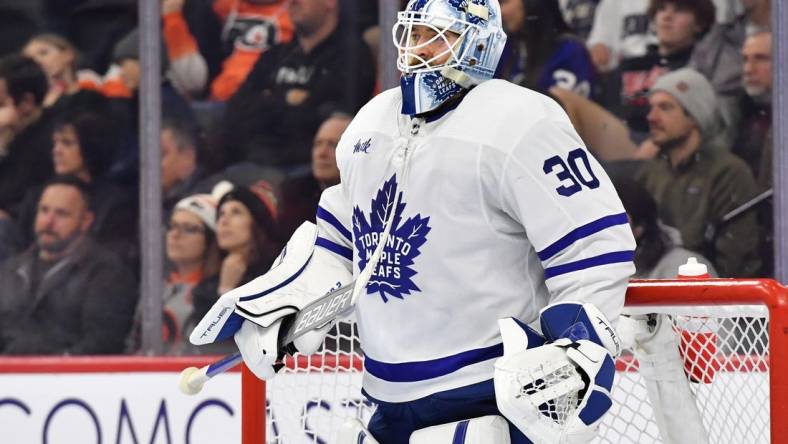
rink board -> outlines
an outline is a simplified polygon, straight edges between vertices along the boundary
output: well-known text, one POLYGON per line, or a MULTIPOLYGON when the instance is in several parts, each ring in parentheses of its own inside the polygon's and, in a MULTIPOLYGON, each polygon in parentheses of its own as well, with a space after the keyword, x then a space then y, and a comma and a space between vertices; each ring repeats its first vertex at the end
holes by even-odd
MULTIPOLYGON (((91 358, 87 365, 82 358, 43 359, 38 365, 36 359, 25 360, 29 364, 19 367, 20 359, 0 359, 0 434, 5 442, 16 444, 41 443, 53 444, 80 443, 190 443, 195 444, 240 443, 240 374, 236 372, 221 375, 208 383, 201 394, 192 397, 180 394, 177 384, 180 369, 190 365, 201 365, 209 361, 204 358, 192 362, 187 359, 149 358, 91 358)), ((278 436, 289 436, 288 443, 334 442, 337 418, 360 414, 367 419, 369 413, 359 392, 361 377, 360 372, 341 372, 330 376, 317 373, 280 374, 268 390, 269 409, 276 421, 276 428, 268 427, 268 440, 273 443, 278 436)), ((751 425, 768 421, 768 393, 748 398, 751 425)), ((720 373, 717 377, 731 380, 730 387, 767 383, 768 373, 720 373)), ((707 401, 721 409, 734 411, 735 393, 729 392, 720 397, 712 396, 707 401)), ((613 396, 621 403, 613 407, 614 412, 636 408, 628 403, 642 403, 645 392, 638 396, 613 396)), ((618 378, 620 386, 613 392, 618 392, 636 381, 618 378)), ((625 391, 633 394, 633 388, 629 387, 625 391)), ((653 429, 647 435, 657 435, 653 429)), ((649 441, 641 436, 639 442, 649 441)))

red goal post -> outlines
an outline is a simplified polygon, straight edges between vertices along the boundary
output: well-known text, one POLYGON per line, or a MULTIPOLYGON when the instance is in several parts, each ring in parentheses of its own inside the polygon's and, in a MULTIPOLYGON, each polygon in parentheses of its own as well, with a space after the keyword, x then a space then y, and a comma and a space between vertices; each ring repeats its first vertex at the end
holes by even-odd
MULTIPOLYGON (((768 325, 768 344, 763 344, 763 350, 733 354, 718 368, 722 372, 760 372, 759 379, 769 386, 760 388, 768 399, 768 412, 764 411, 769 429, 750 442, 760 442, 770 434, 770 442, 788 444, 788 340, 788 289, 771 279, 703 279, 699 280, 633 280, 629 285, 626 302, 627 309, 644 312, 666 313, 673 322, 673 331, 684 329, 675 319, 683 316, 674 314, 688 310, 692 319, 708 319, 694 314, 698 307, 711 307, 711 314, 716 306, 735 312, 741 308, 744 314, 724 319, 720 325, 736 326, 740 319, 751 319, 747 307, 764 307, 765 320, 739 331, 738 335, 762 334, 763 326, 768 325)), ((270 418, 266 418, 266 385, 245 369, 242 381, 243 444, 258 444, 266 442, 280 442, 278 437, 271 437, 266 441, 266 429, 272 430, 270 418)), ((290 359, 283 373, 316 372, 323 378, 328 374, 347 373, 359 374, 361 367, 360 353, 325 349, 320 355, 310 357, 300 356, 290 359)), ((638 364, 631 354, 620 358, 617 367, 619 380, 627 378, 628 373, 637 373, 638 364)), ((287 384, 279 374, 270 385, 280 384, 279 391, 271 394, 272 387, 268 387, 268 398, 285 397, 296 391, 296 387, 280 387, 287 384)), ((614 418, 619 424, 615 426, 603 425, 603 434, 606 428, 619 428, 621 437, 628 433, 630 425, 625 422, 637 420, 630 414, 614 418)), ((278 415, 301 417, 301 422, 310 437, 306 416, 308 409, 295 408, 294 411, 277 411, 278 415)), ((703 383, 691 379, 694 397, 702 398, 703 383)), ((635 439, 608 438, 604 436, 598 442, 641 442, 635 439)), ((752 390, 747 386, 735 386, 733 391, 752 390)), ((340 390, 357 392, 358 386, 340 390)), ((333 384, 335 379, 325 378, 325 384, 333 384)), ((711 421, 731 421, 723 417, 711 421)), ((313 434, 313 442, 319 442, 317 435, 313 434)), ((687 357, 683 355, 688 375, 687 357)), ((348 396, 358 398, 358 392, 348 396)), ((755 396, 751 402, 761 402, 755 396)), ((753 405, 756 410, 765 406, 753 405)), ((660 442, 658 433, 654 442, 660 442)), ((334 340, 332 346, 340 341, 334 340)))

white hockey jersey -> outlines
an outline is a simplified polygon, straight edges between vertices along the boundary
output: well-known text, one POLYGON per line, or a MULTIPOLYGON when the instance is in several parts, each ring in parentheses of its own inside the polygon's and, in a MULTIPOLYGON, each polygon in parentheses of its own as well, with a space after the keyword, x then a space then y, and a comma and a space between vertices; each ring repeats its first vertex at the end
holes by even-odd
POLYGON ((633 272, 634 242, 622 204, 600 164, 589 154, 560 105, 544 95, 495 79, 473 88, 454 110, 431 122, 400 115, 401 95, 398 88, 386 91, 374 98, 359 112, 338 143, 337 156, 342 183, 323 192, 317 214, 320 235, 317 244, 345 258, 356 277, 372 254, 390 210, 396 211, 384 252, 355 309, 361 343, 365 353, 364 391, 375 400, 400 403, 493 378, 493 361, 503 353, 497 319, 512 316, 529 323, 537 320, 539 310, 549 303, 566 300, 592 302, 615 323, 622 306, 628 278, 633 272))

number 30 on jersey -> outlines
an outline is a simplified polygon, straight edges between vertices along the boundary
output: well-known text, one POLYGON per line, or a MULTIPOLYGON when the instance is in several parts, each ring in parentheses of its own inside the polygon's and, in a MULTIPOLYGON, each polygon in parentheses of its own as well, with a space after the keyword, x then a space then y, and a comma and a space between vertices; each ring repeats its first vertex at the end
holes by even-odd
POLYGON ((548 175, 555 174, 561 185, 555 189, 558 194, 565 197, 569 197, 582 190, 584 186, 590 189, 595 189, 600 186, 600 182, 594 173, 591 167, 587 152, 580 147, 569 152, 565 160, 557 155, 549 158, 543 163, 543 172, 548 175))

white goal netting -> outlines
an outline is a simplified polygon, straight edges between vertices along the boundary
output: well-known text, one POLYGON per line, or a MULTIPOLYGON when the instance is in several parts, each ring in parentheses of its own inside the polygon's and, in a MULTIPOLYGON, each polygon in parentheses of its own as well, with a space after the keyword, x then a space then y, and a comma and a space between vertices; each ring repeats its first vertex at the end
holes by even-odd
MULTIPOLYGON (((613 406, 600 427, 598 443, 649 443, 686 442, 694 444, 713 443, 768 443, 770 434, 768 312, 764 306, 718 306, 627 308, 642 325, 648 326, 618 359, 613 406), (657 324, 662 326, 655 335, 657 324)), ((298 356, 289 359, 286 367, 267 386, 267 443, 334 443, 337 431, 347 417, 357 417, 367 422, 375 407, 363 398, 360 389, 363 358, 353 323, 340 323, 329 335, 321 352, 310 357, 298 356)))

